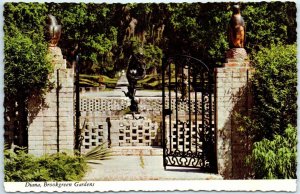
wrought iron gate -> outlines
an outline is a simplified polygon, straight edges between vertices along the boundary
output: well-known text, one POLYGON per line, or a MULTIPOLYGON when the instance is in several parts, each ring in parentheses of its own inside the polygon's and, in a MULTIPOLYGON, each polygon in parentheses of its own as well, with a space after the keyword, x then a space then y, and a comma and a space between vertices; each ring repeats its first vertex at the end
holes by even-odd
POLYGON ((164 167, 170 166, 189 167, 200 168, 200 171, 207 172, 217 173, 216 161, 215 118, 214 94, 213 73, 203 62, 195 58, 188 56, 179 55, 171 58, 164 59, 163 64, 162 81, 163 135, 163 149, 164 167))

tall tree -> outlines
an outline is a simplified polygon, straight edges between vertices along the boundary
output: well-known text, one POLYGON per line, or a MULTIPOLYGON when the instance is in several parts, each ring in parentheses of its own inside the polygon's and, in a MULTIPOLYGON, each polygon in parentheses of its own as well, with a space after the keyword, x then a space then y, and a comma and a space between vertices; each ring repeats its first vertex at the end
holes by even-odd
POLYGON ((47 46, 44 37, 44 31, 46 12, 46 8, 44 4, 30 3, 6 3, 4 11, 5 22, 4 25, 4 57, 5 55, 4 68, 4 85, 5 99, 4 103, 6 119, 10 120, 14 119, 14 132, 18 139, 17 145, 26 146, 27 144, 27 127, 28 101, 30 97, 36 94, 42 94, 48 83, 48 74, 51 68, 50 64, 46 57, 47 53, 47 46))
POLYGON ((70 52, 77 46, 79 47, 82 60, 81 67, 82 73, 87 73, 92 74, 99 73, 106 74, 109 70, 113 69, 112 62, 113 55, 112 50, 116 45, 117 41, 117 30, 114 26, 110 24, 111 13, 110 11, 115 5, 102 4, 88 3, 89 4, 81 3, 77 4, 73 3, 63 3, 59 4, 55 3, 48 4, 49 12, 57 17, 63 27, 63 32, 61 37, 60 46, 69 61, 71 61, 70 52))

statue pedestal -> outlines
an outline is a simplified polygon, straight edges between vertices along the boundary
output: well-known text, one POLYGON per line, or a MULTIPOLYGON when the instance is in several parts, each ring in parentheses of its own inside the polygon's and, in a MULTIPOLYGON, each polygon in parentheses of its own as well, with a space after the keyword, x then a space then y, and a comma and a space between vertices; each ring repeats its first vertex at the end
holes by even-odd
POLYGON ((247 134, 239 130, 240 126, 236 120, 235 113, 239 113, 243 116, 247 116, 251 107, 252 99, 251 89, 249 86, 250 80, 253 74, 253 70, 250 65, 245 49, 241 48, 234 48, 227 51, 226 56, 226 63, 224 63, 222 67, 215 68, 215 86, 216 126, 218 165, 218 173, 224 177, 224 179, 243 179, 248 172, 249 169, 245 162, 246 155, 249 151, 250 143, 247 134))
POLYGON ((64 59, 63 58, 62 52, 60 48, 55 46, 56 47, 48 47, 48 51, 51 61, 54 66, 54 70, 61 69, 66 69, 66 60, 64 59))
POLYGON ((248 67, 249 63, 248 60, 248 56, 246 50, 243 48, 231 48, 233 49, 229 49, 226 53, 226 63, 223 64, 223 67, 248 67))

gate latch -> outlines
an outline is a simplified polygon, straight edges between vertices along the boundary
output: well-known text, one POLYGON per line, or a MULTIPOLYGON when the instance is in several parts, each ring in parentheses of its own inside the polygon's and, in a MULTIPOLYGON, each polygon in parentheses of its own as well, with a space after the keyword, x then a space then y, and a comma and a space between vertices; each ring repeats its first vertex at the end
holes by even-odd
POLYGON ((163 110, 164 115, 171 115, 172 114, 172 110, 170 109, 164 109, 164 112, 163 110))

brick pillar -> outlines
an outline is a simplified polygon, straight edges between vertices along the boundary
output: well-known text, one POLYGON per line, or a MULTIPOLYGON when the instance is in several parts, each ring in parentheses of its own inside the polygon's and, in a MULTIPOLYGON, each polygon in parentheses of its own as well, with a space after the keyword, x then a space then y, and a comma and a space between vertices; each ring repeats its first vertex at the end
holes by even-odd
POLYGON ((49 47, 49 53, 53 67, 53 71, 49 76, 50 82, 54 85, 46 93, 43 100, 38 96, 32 97, 29 102, 29 114, 28 121, 29 119, 28 136, 28 147, 29 153, 39 156, 45 154, 50 154, 58 152, 58 151, 63 152, 73 153, 74 141, 74 125, 73 121, 74 111, 74 101, 73 97, 74 89, 74 70, 66 68, 66 60, 63 58, 60 47, 49 47))
POLYGON ((236 158, 239 145, 242 147, 244 142, 240 141, 243 137, 238 135, 238 127, 235 123, 235 114, 236 112, 244 115, 248 110, 250 101, 250 96, 248 84, 251 73, 251 68, 245 56, 247 56, 245 49, 231 49, 226 53, 227 59, 223 66, 215 69, 215 74, 216 116, 217 144, 217 154, 218 172, 225 178, 235 178, 234 173, 234 169, 242 171, 243 166, 236 166, 236 158))

